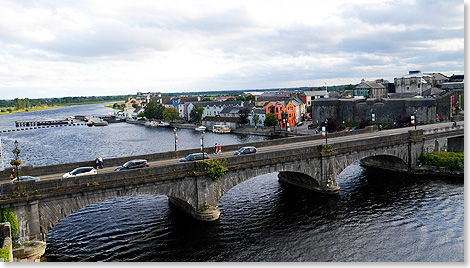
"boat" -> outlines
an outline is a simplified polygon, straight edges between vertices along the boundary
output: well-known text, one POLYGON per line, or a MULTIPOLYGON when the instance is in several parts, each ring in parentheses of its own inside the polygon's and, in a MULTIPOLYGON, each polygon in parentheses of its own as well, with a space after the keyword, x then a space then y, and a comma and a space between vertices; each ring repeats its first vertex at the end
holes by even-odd
POLYGON ((230 133, 231 131, 231 129, 226 125, 214 125, 212 131, 214 133, 222 133, 222 134, 226 133, 230 133))
POLYGON ((166 122, 160 121, 158 124, 159 127, 169 127, 170 125, 170 124, 166 122))
POLYGON ((206 127, 204 126, 199 126, 194 129, 197 131, 198 131, 202 132, 206 130, 206 127))
POLYGON ((93 118, 87 122, 87 126, 108 126, 108 122, 104 120, 97 118, 93 118))

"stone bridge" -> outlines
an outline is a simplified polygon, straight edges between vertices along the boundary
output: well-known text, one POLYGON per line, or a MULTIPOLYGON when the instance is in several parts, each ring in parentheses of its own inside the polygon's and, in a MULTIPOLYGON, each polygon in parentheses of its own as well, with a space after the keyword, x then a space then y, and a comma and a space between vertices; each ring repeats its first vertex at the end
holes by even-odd
POLYGON ((345 168, 356 161, 363 161, 370 165, 403 172, 412 172, 417 166, 417 160, 420 154, 439 150, 441 145, 448 142, 449 138, 457 137, 463 141, 464 130, 463 126, 450 128, 409 130, 404 132, 390 133, 386 131, 329 139, 329 144, 325 145, 323 140, 314 140, 303 142, 294 142, 285 147, 272 146, 266 151, 240 157, 231 156, 225 158, 225 166, 229 169, 219 180, 215 181, 206 175, 197 162, 187 163, 168 164, 141 169, 118 172, 101 173, 97 175, 74 178, 42 180, 38 182, 5 183, 1 185, 1 193, 0 208, 11 208, 16 215, 19 227, 18 237, 24 240, 45 240, 46 234, 61 220, 78 210, 98 202, 113 198, 132 195, 151 194, 167 195, 170 201, 197 219, 204 221, 218 220, 220 212, 217 205, 222 196, 233 187, 249 179, 263 174, 279 172, 279 180, 326 194, 334 194, 340 191, 335 179, 345 168))

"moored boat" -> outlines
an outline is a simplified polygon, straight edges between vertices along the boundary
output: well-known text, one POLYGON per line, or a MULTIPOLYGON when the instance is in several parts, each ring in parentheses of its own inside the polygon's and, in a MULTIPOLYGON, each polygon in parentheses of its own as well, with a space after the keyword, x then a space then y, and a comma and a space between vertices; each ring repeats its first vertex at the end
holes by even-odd
POLYGON ((196 131, 200 131, 201 132, 206 130, 206 127, 204 126, 199 126, 195 128, 196 131))
POLYGON ((220 134, 230 133, 231 131, 231 129, 226 125, 214 125, 212 131, 214 133, 222 133, 220 134))

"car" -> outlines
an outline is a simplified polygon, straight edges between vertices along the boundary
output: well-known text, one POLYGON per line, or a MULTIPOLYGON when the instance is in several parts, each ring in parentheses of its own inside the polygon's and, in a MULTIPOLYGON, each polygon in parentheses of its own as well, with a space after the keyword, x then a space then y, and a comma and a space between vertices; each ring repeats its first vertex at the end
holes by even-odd
POLYGON ((305 123, 302 122, 299 122, 295 125, 300 126, 301 126, 305 123))
POLYGON ((117 171, 128 169, 132 169, 139 168, 149 167, 149 163, 144 159, 136 159, 127 162, 121 166, 119 166, 114 170, 117 171))
MULTIPOLYGON (((177 162, 185 162, 192 161, 203 160, 203 153, 194 153, 189 155, 184 158, 181 159, 177 162)), ((210 159, 210 155, 209 157, 208 153, 204 153, 204 159, 210 159)))
POLYGON ((68 178, 81 176, 90 175, 95 175, 97 174, 97 170, 95 168, 91 167, 81 167, 75 169, 70 172, 64 174, 63 177, 64 178, 68 178))
POLYGON ((11 183, 16 183, 20 181, 40 181, 40 178, 39 177, 27 176, 20 176, 19 178, 15 178, 11 180, 11 183))
POLYGON ((239 149, 239 150, 234 153, 234 155, 243 155, 247 154, 256 153, 257 151, 257 149, 255 147, 251 146, 246 146, 248 147, 243 147, 239 149))

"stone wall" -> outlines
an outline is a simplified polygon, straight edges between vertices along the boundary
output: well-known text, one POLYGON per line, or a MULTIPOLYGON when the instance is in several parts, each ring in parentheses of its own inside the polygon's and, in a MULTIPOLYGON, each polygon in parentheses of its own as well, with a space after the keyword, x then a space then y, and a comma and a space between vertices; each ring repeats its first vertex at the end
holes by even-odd
POLYGON ((462 95, 462 102, 461 106, 464 107, 463 90, 454 90, 435 98, 401 99, 322 99, 312 100, 312 119, 314 123, 317 119, 321 122, 328 118, 336 118, 339 122, 346 121, 360 122, 363 118, 370 119, 373 112, 376 116, 376 122, 393 123, 396 119, 398 115, 407 115, 416 114, 418 124, 424 124, 436 122, 436 114, 440 115, 442 120, 446 121, 450 120, 451 102, 451 96, 454 95, 457 101, 459 95, 462 95))
POLYGON ((435 122, 436 112, 436 99, 370 99, 366 100, 362 99, 320 99, 312 101, 312 119, 315 123, 316 119, 321 122, 328 118, 335 118, 339 121, 347 121, 360 122, 363 118, 370 119, 373 113, 376 117, 376 122, 393 123, 399 114, 406 115, 417 114, 417 118, 421 124, 435 122))

